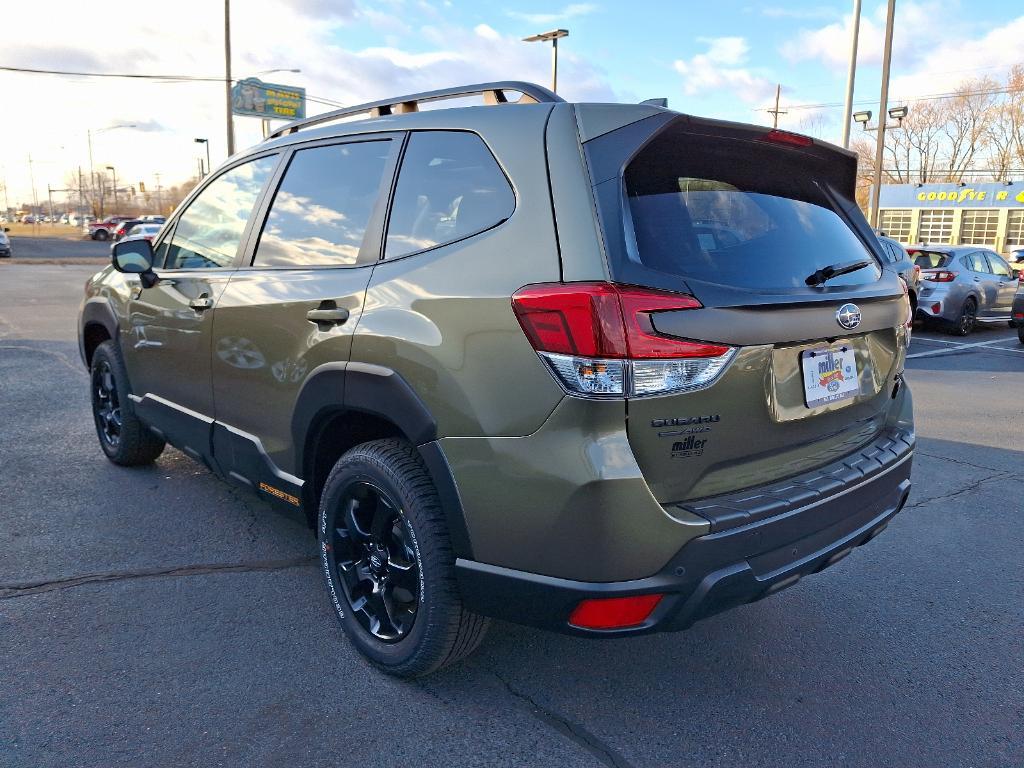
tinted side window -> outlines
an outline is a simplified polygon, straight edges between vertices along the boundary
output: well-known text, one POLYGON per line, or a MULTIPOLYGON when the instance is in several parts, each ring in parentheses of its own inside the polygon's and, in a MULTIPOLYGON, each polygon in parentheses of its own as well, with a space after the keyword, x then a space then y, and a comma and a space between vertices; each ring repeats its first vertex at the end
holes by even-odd
POLYGON ((230 266, 234 260, 249 217, 262 190, 273 171, 277 161, 277 156, 268 156, 245 163, 224 173, 202 190, 180 217, 167 252, 164 267, 168 269, 204 269, 230 266))
POLYGON ((379 193, 392 144, 389 140, 322 146, 296 151, 275 196, 255 254, 254 265, 291 267, 321 265, 350 265, 357 262, 379 193))
POLYGON ((989 253, 987 255, 991 270, 996 275, 1004 277, 1009 277, 1011 273, 1009 267, 1003 259, 995 254, 989 253))
POLYGON ((969 253, 966 257, 968 268, 977 273, 988 273, 989 271, 984 255, 981 251, 969 253))
POLYGON ((418 132, 411 135, 402 164, 392 208, 386 243, 386 257, 392 258, 457 240, 495 226, 511 216, 515 205, 514 194, 502 171, 481 138, 474 134, 462 132, 418 132))

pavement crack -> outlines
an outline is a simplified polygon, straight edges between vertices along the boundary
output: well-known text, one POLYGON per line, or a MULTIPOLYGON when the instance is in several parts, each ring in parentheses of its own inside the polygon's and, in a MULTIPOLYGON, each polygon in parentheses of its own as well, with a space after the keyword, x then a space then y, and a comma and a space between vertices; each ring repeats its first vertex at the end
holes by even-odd
POLYGON ((926 452, 918 448, 916 454, 951 462, 960 465, 977 469, 987 470, 991 471, 994 467, 976 464, 971 462, 941 454, 931 453, 926 452))
POLYGON ((527 693, 517 690, 501 675, 493 670, 486 670, 498 679, 511 696, 523 705, 534 717, 593 754, 602 764, 614 768, 633 768, 632 764, 616 750, 578 723, 553 710, 542 705, 527 693))
POLYGON ((921 507, 935 502, 939 502, 951 500, 962 495, 976 490, 985 483, 997 479, 1005 478, 1013 474, 1008 472, 999 472, 977 479, 966 485, 943 494, 925 498, 918 500, 906 505, 905 509, 909 509, 921 507))
POLYGON ((12 584, 0 584, 0 599, 5 599, 76 587, 92 583, 123 581, 142 578, 163 577, 177 577, 229 572, 248 572, 271 571, 302 567, 311 567, 317 565, 317 558, 310 556, 283 559, 254 561, 236 563, 205 564, 165 568, 142 569, 81 575, 62 579, 12 584))

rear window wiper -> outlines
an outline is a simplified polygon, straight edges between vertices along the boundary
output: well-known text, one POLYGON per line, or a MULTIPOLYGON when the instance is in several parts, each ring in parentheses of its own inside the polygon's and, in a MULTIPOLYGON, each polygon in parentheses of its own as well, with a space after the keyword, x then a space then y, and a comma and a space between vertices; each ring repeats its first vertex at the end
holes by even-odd
POLYGON ((823 284, 832 278, 859 270, 869 266, 872 262, 869 260, 860 260, 843 264, 828 265, 817 270, 805 279, 806 284, 810 286, 818 286, 823 284))

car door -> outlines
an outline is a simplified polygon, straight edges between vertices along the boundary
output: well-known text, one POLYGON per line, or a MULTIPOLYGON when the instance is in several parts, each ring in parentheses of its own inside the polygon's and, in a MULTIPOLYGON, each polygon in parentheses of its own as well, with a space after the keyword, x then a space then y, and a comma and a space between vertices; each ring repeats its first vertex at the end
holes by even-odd
POLYGON ((970 279, 978 296, 978 310, 977 317, 986 318, 991 316, 997 301, 998 290, 996 278, 991 272, 984 252, 979 250, 968 253, 963 259, 963 263, 970 269, 970 279))
POLYGON ((1014 277, 1009 264, 998 255, 993 252, 986 252, 990 269, 996 282, 997 297, 993 311, 996 316, 1009 316, 1018 285, 1018 279, 1014 277))
POLYGON ((210 434, 214 414, 210 368, 211 344, 214 308, 235 266, 252 213, 279 159, 272 154, 238 163, 209 181, 189 202, 156 248, 154 270, 159 278, 153 287, 145 288, 135 277, 122 343, 136 410, 140 417, 174 445, 193 457, 210 463, 211 453, 210 434))
MULTIPOLYGON (((220 470, 241 484, 253 486, 274 499, 297 505, 302 483, 291 425, 301 390, 314 376, 331 369, 339 373, 349 358, 353 330, 359 320, 367 285, 378 258, 388 195, 400 144, 400 134, 377 134, 301 145, 287 155, 277 190, 266 200, 250 239, 248 263, 233 274, 219 301, 214 322, 212 367, 215 408, 214 453, 220 470)), ((342 391, 335 392, 340 407, 342 391)))

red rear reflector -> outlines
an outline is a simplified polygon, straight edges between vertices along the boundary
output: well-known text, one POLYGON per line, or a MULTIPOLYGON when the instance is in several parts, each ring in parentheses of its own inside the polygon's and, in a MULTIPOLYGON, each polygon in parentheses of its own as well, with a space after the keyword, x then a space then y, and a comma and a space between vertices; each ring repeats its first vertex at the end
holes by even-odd
POLYGON ((611 629, 638 626, 646 620, 663 597, 660 593, 639 596, 582 600, 575 608, 569 618, 569 623, 574 626, 590 629, 611 629))
POLYGON ((775 129, 762 136, 763 140, 775 143, 806 147, 813 145, 813 139, 806 136, 775 129))
POLYGON ((692 296, 654 289, 600 282, 542 284, 527 286, 513 294, 512 305, 526 336, 537 351, 596 358, 625 359, 715 357, 728 353, 729 347, 688 341, 660 335, 655 331, 650 313, 701 308, 700 302, 692 296))

